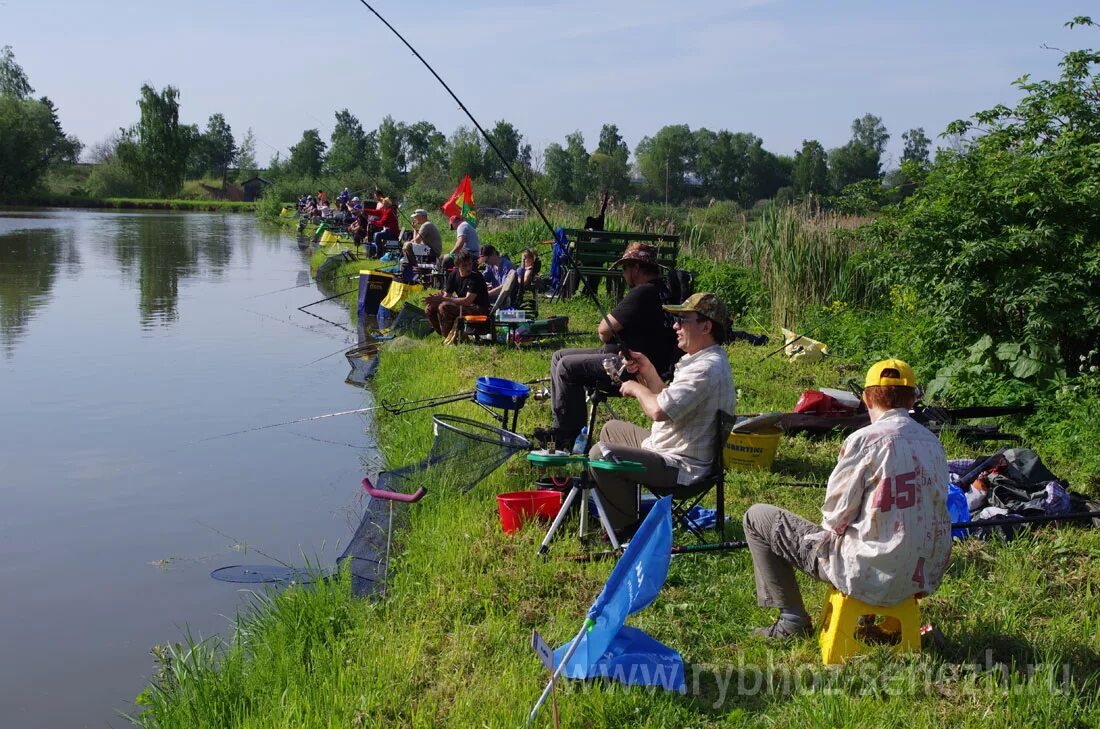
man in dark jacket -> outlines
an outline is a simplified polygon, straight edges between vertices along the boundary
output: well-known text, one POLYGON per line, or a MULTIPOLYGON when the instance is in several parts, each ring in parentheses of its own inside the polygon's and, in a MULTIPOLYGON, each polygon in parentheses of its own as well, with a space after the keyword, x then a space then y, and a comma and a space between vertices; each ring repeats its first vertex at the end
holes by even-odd
POLYGON ((460 251, 456 258, 456 266, 448 278, 445 291, 429 294, 426 298, 425 312, 434 329, 446 339, 450 334, 459 315, 485 315, 489 308, 488 290, 482 274, 474 269, 473 259, 468 251, 460 251))

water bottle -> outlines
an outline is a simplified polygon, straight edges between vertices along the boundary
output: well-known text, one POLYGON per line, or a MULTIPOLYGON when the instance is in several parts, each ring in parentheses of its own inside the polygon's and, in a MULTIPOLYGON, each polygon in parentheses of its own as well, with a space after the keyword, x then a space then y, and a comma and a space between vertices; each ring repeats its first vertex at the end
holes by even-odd
POLYGON ((584 453, 588 432, 587 426, 583 427, 574 444, 572 451, 572 454, 579 455, 584 453))

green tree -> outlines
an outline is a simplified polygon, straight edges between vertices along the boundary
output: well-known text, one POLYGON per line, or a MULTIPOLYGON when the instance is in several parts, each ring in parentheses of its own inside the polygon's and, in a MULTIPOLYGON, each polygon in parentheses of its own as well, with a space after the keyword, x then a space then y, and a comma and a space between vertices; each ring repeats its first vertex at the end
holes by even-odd
POLYGON ((179 123, 179 91, 169 84, 160 92, 145 83, 141 89, 141 97, 138 102, 141 113, 139 122, 125 132, 118 148, 118 155, 131 177, 141 183, 147 194, 162 197, 174 195, 181 187, 193 141, 191 129, 179 123))
POLYGON ((555 142, 547 146, 545 153, 545 175, 548 197, 560 201, 573 202, 572 184, 573 176, 571 159, 562 146, 555 142))
POLYGON ((241 181, 247 180, 256 175, 258 166, 256 159, 256 148, 254 132, 249 126, 241 143, 238 153, 238 165, 239 169, 238 180, 241 181))
POLYGON ((410 170, 416 174, 427 172, 429 168, 434 171, 445 169, 447 165, 447 139, 432 123, 425 121, 420 121, 406 127, 405 134, 407 151, 406 155, 410 170))
POLYGON ((586 149, 583 134, 578 130, 566 136, 565 154, 569 157, 571 176, 570 188, 572 193, 570 201, 578 203, 584 201, 593 188, 593 179, 590 167, 590 156, 586 149))
POLYGON ((902 135, 904 145, 902 157, 902 162, 914 162, 923 166, 930 162, 931 141, 926 135, 923 126, 906 131, 902 135))
POLYGON ((449 144, 450 176, 458 181, 464 175, 468 174, 473 178, 483 177, 483 167, 484 155, 482 143, 477 131, 469 127, 459 126, 450 137, 449 144))
POLYGON ((286 172, 293 174, 313 178, 320 176, 324 161, 326 145, 321 138, 318 129, 308 129, 303 132, 302 139, 290 149, 290 156, 286 164, 286 172))
POLYGON ((829 154, 829 165, 834 189, 839 190, 848 185, 863 180, 881 177, 881 160, 889 135, 880 118, 868 113, 852 122, 852 139, 842 147, 831 150, 829 154))
POLYGON ((239 151, 234 140, 231 128, 221 113, 215 113, 209 117, 206 129, 201 135, 199 144, 203 154, 205 171, 217 174, 221 177, 223 189, 225 187, 229 167, 237 161, 239 151))
POLYGON ((797 195, 825 195, 829 193, 829 181, 828 158, 826 151, 818 140, 804 140, 801 149, 795 154, 792 173, 792 182, 797 195))
POLYGON ((598 146, 590 158, 590 172, 595 190, 608 192, 620 198, 630 190, 629 149, 615 124, 604 124, 601 129, 598 146))
POLYGON ((347 108, 335 113, 336 123, 330 138, 331 143, 326 159, 326 167, 329 173, 339 176, 347 176, 358 170, 363 169, 366 160, 367 136, 360 122, 347 108))
MULTIPOLYGON (((981 382, 991 381, 990 371, 1032 382, 1050 376, 1056 366, 1073 370, 1100 338, 1100 216, 1097 212, 1100 168, 1100 53, 1086 48, 1064 54, 1057 80, 1033 81, 1026 75, 1013 83, 1023 95, 1015 107, 1000 105, 949 125, 946 133, 959 136, 975 129, 982 131, 963 152, 941 152, 914 194, 873 229, 885 262, 892 266, 892 280, 919 293, 932 321, 930 341, 941 354, 971 343, 963 358, 941 372, 937 385, 974 377, 981 382)), ((1075 18, 1069 25, 1095 26, 1089 18, 1075 18)))
POLYGON ((23 69, 16 61, 11 46, 5 45, 0 51, 0 94, 9 95, 21 100, 28 99, 34 92, 23 69))
POLYGON ((671 202, 680 202, 687 193, 686 174, 694 169, 696 159, 695 138, 688 125, 672 125, 663 127, 652 137, 644 137, 635 149, 635 158, 647 189, 652 196, 671 202))
MULTIPOLYGON (((503 156, 514 169, 520 166, 520 160, 522 145, 522 136, 516 127, 507 121, 499 120, 488 134, 503 156)), ((504 164, 487 143, 484 149, 483 169, 487 180, 499 181, 507 178, 507 170, 504 164)))
POLYGON ((400 190, 404 188, 404 173, 407 167, 407 162, 405 153, 404 124, 395 121, 390 115, 386 115, 381 122, 377 131, 378 149, 380 164, 380 181, 387 190, 400 190))

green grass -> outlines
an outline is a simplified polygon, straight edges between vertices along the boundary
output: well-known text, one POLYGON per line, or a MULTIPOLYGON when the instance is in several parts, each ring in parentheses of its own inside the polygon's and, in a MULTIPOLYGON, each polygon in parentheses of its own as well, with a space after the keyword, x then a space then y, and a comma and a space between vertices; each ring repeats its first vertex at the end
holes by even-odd
MULTIPOLYGON (((343 579, 258 597, 256 610, 241 618, 232 644, 159 648, 161 675, 143 695, 139 723, 148 727, 520 726, 547 676, 527 644, 533 628, 555 646, 571 638, 613 566, 610 562, 576 563, 562 558, 583 550, 571 528, 555 542, 547 559, 534 556, 545 527, 531 526, 508 538, 499 527, 494 494, 530 487, 538 475, 519 455, 466 495, 434 489, 417 506, 402 508, 405 526, 396 536, 387 594, 373 603, 352 598, 343 579)), ((940 591, 922 603, 922 620, 936 624, 948 638, 943 648, 900 659, 883 651, 860 657, 840 669, 821 667, 814 639, 775 648, 750 635, 752 628, 771 621, 772 613, 756 607, 750 556, 744 551, 676 557, 666 585, 653 605, 629 621, 681 652, 687 665, 687 696, 607 684, 561 683, 558 700, 565 727, 678 727, 775 726, 898 727, 1100 726, 1100 588, 1100 531, 1054 526, 1008 543, 960 543, 940 591)), ((478 375, 524 380, 545 375, 552 347, 519 349, 470 345, 443 347, 435 337, 423 341, 401 337, 386 344, 371 390, 375 400, 411 399, 467 390, 478 375)), ((779 486, 781 480, 824 480, 835 461, 840 440, 782 439, 773 472, 729 472, 726 511, 739 516, 755 501, 773 503, 816 519, 822 490, 779 486)), ((742 413, 791 409, 803 388, 839 385, 858 368, 838 361, 796 366, 740 343, 729 348, 742 413)), ((430 444, 432 410, 393 416, 380 411, 374 427, 389 464, 402 465, 422 457, 430 444)), ((595 308, 580 300, 544 308, 570 314, 573 331, 593 331, 595 308)), ((550 423, 549 403, 530 400, 520 414, 520 432, 550 423)), ((802 580, 812 612, 823 604, 824 585, 802 580)), ((465 401, 436 409, 483 420, 483 413, 465 401)), ((947 442, 949 457, 975 454, 961 443, 947 442)), ((641 421, 632 403, 613 403, 620 414, 641 421)), ((595 343, 590 337, 571 340, 570 347, 595 343)), ((538 725, 550 725, 547 706, 538 725)))

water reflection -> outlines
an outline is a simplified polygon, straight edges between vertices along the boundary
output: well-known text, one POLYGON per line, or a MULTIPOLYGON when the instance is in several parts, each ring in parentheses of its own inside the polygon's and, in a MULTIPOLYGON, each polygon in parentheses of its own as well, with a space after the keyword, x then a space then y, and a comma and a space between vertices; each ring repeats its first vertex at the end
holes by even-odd
POLYGON ((30 228, 0 236, 0 347, 6 360, 14 356, 15 346, 23 337, 37 310, 51 300, 51 294, 60 270, 74 276, 80 270, 80 256, 71 230, 43 229, 30 228))

